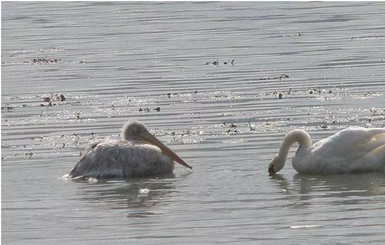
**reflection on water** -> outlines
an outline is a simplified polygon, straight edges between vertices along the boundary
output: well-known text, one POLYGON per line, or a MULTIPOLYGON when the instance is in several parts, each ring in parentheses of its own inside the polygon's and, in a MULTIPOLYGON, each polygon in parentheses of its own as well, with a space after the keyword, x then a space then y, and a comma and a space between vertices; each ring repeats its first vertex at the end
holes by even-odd
POLYGON ((83 201, 90 203, 104 203, 111 209, 124 209, 128 211, 127 217, 133 217, 137 218, 160 214, 156 210, 156 206, 161 205, 167 205, 169 195, 176 191, 175 188, 175 174, 171 174, 160 178, 139 178, 127 180, 112 179, 104 180, 89 179, 87 180, 66 180, 69 181, 73 181, 84 184, 78 188, 79 195, 83 201))
POLYGON ((337 197, 360 196, 375 196, 384 194, 385 183, 384 174, 380 173, 365 173, 361 174, 325 175, 316 175, 312 176, 296 174, 293 179, 294 185, 298 188, 298 192, 302 194, 310 194, 313 192, 324 192, 326 196, 337 197))
POLYGON ((381 244, 384 242, 383 235, 384 218, 383 205, 385 201, 385 179, 383 174, 369 173, 352 175, 351 174, 341 175, 305 175, 297 174, 292 178, 288 178, 281 175, 275 176, 271 180, 277 192, 275 203, 278 209, 288 210, 285 212, 280 212, 282 222, 288 225, 281 228, 283 234, 289 237, 296 236, 305 239, 310 239, 316 243, 334 244, 337 241, 347 241, 350 236, 354 239, 349 242, 356 243, 364 243, 368 242, 376 244, 381 244))
POLYGON ((385 179, 383 173, 367 173, 363 174, 326 175, 308 175, 298 174, 294 175, 293 180, 288 180, 282 175, 278 174, 271 178, 277 189, 284 194, 286 198, 292 202, 290 206, 294 208, 302 208, 315 205, 320 202, 327 202, 329 205, 334 206, 349 204, 349 205, 362 204, 380 204, 385 200, 384 196, 385 190, 385 179))

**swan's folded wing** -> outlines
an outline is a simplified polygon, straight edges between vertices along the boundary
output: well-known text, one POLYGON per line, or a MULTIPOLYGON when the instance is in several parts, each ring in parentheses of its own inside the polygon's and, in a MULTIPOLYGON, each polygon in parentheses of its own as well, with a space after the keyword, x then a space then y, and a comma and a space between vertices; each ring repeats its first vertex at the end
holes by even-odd
POLYGON ((379 148, 384 148, 385 144, 385 129, 377 128, 368 129, 358 128, 354 134, 355 135, 353 139, 349 139, 353 142, 349 144, 351 148, 350 150, 356 152, 356 155, 364 156, 370 154, 375 154, 379 158, 385 159, 385 151, 378 151, 379 148))
POLYGON ((380 133, 374 136, 371 141, 370 140, 366 146, 366 149, 362 149, 364 153, 366 153, 367 154, 363 157, 365 158, 365 162, 370 163, 377 163, 380 167, 381 165, 383 169, 385 172, 385 131, 384 133, 380 133))
POLYGON ((339 132, 334 135, 320 141, 314 144, 312 148, 313 152, 317 152, 323 156, 329 156, 340 157, 345 159, 350 158, 355 159, 371 152, 379 147, 385 145, 385 129, 379 128, 375 128, 369 129, 357 127, 350 127, 339 132))
POLYGON ((369 129, 353 127, 341 131, 333 135, 314 144, 301 160, 295 162, 293 157, 293 165, 299 173, 344 173, 353 172, 376 171, 385 171, 385 129, 369 129))

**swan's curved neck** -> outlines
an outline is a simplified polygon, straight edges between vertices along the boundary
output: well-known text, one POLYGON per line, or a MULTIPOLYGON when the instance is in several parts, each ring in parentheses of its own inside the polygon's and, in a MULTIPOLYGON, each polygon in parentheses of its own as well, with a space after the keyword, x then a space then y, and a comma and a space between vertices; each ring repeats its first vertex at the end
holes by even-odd
POLYGON ((306 148, 306 149, 310 148, 311 144, 312 144, 311 139, 309 135, 306 131, 297 129, 297 130, 290 131, 285 137, 281 145, 278 156, 278 159, 284 163, 285 162, 291 146, 296 143, 297 143, 302 147, 306 148))

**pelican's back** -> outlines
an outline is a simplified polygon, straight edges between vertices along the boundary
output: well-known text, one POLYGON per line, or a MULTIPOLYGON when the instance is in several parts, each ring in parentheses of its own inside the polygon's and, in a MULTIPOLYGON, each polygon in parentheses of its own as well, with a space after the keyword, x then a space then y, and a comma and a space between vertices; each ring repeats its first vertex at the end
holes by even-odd
POLYGON ((155 176, 163 174, 172 173, 174 166, 174 162, 167 157, 163 155, 159 148, 155 146, 147 144, 137 144, 127 141, 121 140, 123 141, 110 141, 98 142, 90 145, 86 150, 81 159, 69 173, 69 178, 86 177, 107 178, 112 177, 125 178, 147 176, 155 176))

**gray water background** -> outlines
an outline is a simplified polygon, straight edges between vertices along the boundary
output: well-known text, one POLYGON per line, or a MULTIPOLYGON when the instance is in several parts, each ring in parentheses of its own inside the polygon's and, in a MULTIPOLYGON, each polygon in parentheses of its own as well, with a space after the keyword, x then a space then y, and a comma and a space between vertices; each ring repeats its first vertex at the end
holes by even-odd
POLYGON ((2 2, 1 131, 2 244, 215 244, 385 244, 385 174, 334 175, 330 176, 297 175, 289 163, 275 179, 267 177, 267 165, 278 149, 285 132, 295 128, 307 129, 315 142, 349 126, 384 127, 385 99, 385 4, 381 2, 70 2, 2 2), (80 152, 93 140, 119 138, 120 128, 125 121, 134 119, 144 122, 153 134, 165 142, 192 166, 193 171, 176 165, 175 175, 162 178, 146 178, 123 181, 73 182, 59 179, 78 162, 80 152), (52 94, 64 94, 66 101, 53 101, 50 107, 44 98, 51 98, 52 94))

